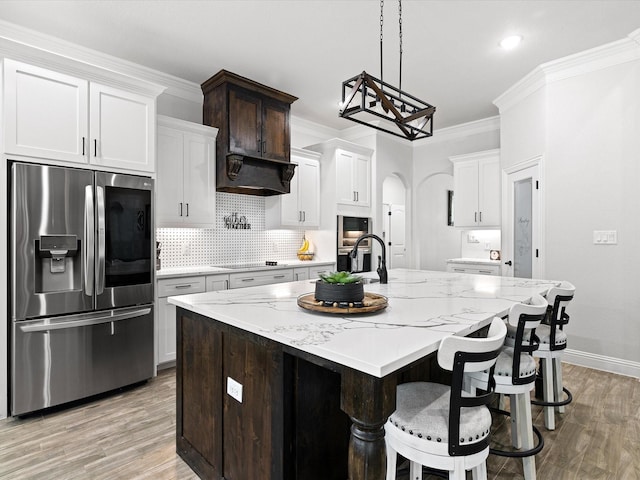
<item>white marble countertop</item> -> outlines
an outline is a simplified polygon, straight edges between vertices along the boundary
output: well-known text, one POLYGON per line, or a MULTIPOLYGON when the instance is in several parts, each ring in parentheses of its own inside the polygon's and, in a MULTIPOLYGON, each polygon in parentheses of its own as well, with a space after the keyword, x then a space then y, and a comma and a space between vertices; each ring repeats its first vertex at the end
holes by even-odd
MULTIPOLYGON (((389 283, 384 285, 377 283, 365 284, 365 291, 381 294, 388 298, 389 307, 376 313, 351 315, 328 314, 307 311, 297 305, 297 297, 314 291, 313 281, 308 280, 270 285, 170 297, 168 302, 244 330, 377 377, 382 377, 431 353, 436 351, 442 338, 451 334, 466 335, 490 323, 494 316, 506 314, 512 304, 528 300, 534 293, 544 293, 559 282, 502 277, 399 269, 389 271, 389 283)), ((375 272, 364 275, 376 279, 375 272)))
POLYGON ((477 258, 464 257, 462 258, 456 258, 448 259, 446 263, 458 263, 469 264, 490 265, 500 265, 502 261, 498 260, 494 260, 477 258))
POLYGON ((257 266, 249 266, 238 268, 226 268, 214 265, 206 266, 198 266, 178 267, 166 268, 156 271, 156 276, 158 279, 167 278, 173 278, 194 275, 208 275, 220 273, 231 273, 235 272, 240 273, 254 271, 263 271, 281 268, 289 268, 315 266, 330 265, 335 264, 335 262, 329 261, 325 262, 321 261, 303 261, 297 260, 292 260, 278 261, 277 266, 268 266, 264 264, 257 266))

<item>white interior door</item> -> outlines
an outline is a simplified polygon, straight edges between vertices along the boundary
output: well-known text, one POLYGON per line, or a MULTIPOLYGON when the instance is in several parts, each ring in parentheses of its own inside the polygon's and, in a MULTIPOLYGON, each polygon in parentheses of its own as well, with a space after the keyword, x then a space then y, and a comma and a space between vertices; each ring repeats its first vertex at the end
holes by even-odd
POLYGON ((389 268, 406 268, 406 222, 405 205, 395 205, 393 204, 389 206, 388 223, 388 254, 389 268))
POLYGON ((506 206, 504 213, 505 217, 504 225, 505 227, 502 257, 503 261, 503 275, 524 278, 543 278, 542 247, 543 230, 542 211, 542 193, 540 179, 539 158, 519 168, 515 167, 505 173, 507 179, 504 183, 506 190, 505 194, 506 206))

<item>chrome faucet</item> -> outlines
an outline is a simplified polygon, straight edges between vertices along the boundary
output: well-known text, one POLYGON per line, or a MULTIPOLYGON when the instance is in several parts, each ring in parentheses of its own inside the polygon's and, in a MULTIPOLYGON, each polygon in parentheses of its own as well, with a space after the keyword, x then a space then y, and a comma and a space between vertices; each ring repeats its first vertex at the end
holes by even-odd
POLYGON ((381 284, 387 284, 388 282, 386 264, 386 248, 384 242, 381 238, 374 234, 364 234, 357 239, 351 252, 350 253, 351 258, 355 259, 357 256, 358 247, 362 240, 367 238, 371 238, 376 240, 380 243, 382 250, 382 256, 378 256, 378 265, 377 272, 379 276, 381 284))

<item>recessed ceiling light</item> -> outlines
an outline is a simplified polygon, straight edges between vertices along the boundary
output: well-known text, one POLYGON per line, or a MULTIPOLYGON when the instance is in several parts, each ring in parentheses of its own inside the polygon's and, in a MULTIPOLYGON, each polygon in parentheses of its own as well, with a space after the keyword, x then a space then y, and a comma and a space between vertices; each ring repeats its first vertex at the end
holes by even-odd
POLYGON ((500 46, 504 49, 506 50, 510 50, 518 46, 522 40, 523 37, 519 35, 513 35, 505 38, 500 42, 500 46))

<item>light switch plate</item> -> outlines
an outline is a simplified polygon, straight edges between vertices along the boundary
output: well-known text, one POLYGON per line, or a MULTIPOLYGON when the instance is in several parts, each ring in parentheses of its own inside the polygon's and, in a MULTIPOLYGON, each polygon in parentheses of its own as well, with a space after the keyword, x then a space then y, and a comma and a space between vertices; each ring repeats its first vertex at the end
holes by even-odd
POLYGON ((609 230, 607 231, 593 231, 593 243, 597 245, 610 245, 617 244, 617 230, 609 230))
POLYGON ((239 402, 242 403, 243 385, 236 381, 230 377, 227 377, 227 393, 239 402))

